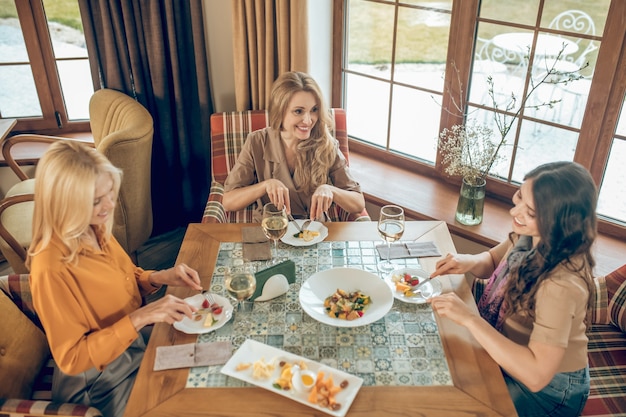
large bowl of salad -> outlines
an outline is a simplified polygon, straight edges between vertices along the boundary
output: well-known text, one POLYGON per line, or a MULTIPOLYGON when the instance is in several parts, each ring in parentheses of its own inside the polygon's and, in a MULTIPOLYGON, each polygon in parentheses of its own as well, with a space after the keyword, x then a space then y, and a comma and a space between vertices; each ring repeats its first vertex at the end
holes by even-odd
POLYGON ((344 267, 339 267, 313 273, 302 285, 299 294, 299 300, 303 309, 309 316, 322 323, 338 327, 357 327, 373 323, 383 318, 392 307, 394 299, 390 287, 377 275, 360 269, 344 267))

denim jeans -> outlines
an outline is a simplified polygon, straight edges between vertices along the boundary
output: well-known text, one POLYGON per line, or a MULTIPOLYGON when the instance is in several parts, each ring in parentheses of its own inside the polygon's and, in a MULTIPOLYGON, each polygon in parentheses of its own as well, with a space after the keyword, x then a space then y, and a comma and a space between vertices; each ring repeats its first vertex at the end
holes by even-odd
POLYGON ((532 392, 522 384, 505 373, 503 373, 507 386, 519 417, 575 417, 580 415, 588 398, 590 386, 589 370, 588 366, 577 371, 562 373, 557 373, 547 386, 538 392, 532 392))

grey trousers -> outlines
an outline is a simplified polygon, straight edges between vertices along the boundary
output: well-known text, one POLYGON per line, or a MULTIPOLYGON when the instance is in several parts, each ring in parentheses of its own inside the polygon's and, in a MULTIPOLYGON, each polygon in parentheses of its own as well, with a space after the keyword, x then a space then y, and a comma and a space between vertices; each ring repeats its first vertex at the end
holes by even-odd
POLYGON ((121 417, 124 412, 128 398, 134 383, 137 372, 142 360, 152 327, 152 325, 141 330, 138 337, 128 348, 125 352, 108 365, 101 372, 94 368, 76 375, 67 375, 55 367, 52 386, 52 399, 56 402, 64 402, 81 404, 94 407, 101 411, 104 417, 121 417))

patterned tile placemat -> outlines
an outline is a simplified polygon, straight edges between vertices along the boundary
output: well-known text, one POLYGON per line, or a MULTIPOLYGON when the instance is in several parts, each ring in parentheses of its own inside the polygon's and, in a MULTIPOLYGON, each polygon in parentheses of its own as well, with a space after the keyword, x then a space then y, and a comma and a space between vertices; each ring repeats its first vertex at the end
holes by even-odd
MULTIPOLYGON (((325 241, 309 247, 294 247, 279 243, 279 257, 292 259, 296 265, 296 282, 286 294, 266 302, 251 303, 253 311, 244 313, 249 325, 245 326, 240 323, 241 316, 236 313, 234 319, 218 330, 198 336, 198 344, 221 340, 230 340, 236 350, 248 338, 310 359, 363 378, 365 386, 393 385, 453 385, 432 309, 428 304, 410 304, 395 300, 391 311, 383 318, 369 325, 351 328, 337 328, 320 323, 310 317, 301 309, 298 299, 300 284, 315 272, 341 266, 359 268, 378 274, 377 264, 378 258, 374 241, 346 242, 325 241)), ((220 374, 221 366, 191 367, 186 387, 226 387, 247 386, 245 382, 220 374)), ((242 259, 242 243, 221 243, 220 250, 212 280, 211 291, 228 297, 224 284, 224 268, 242 259)), ((414 258, 392 260, 399 266, 419 267, 419 260, 414 258)))

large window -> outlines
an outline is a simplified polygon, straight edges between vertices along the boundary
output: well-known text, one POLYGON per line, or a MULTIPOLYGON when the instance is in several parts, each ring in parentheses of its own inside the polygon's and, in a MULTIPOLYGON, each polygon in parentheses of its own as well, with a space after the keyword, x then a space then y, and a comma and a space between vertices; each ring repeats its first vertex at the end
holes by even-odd
POLYGON ((77 0, 0 0, 0 77, 0 118, 18 118, 16 130, 21 131, 57 132, 88 129, 88 102, 94 90, 77 0))
POLYGON ((603 220, 603 228, 619 235, 624 233, 626 213, 615 189, 624 186, 624 176, 618 168, 626 163, 624 116, 618 117, 624 98, 623 48, 625 30, 619 18, 626 13, 626 5, 618 0, 532 0, 525 2, 514 0, 336 0, 343 3, 343 19, 335 19, 336 36, 343 35, 343 63, 335 78, 341 80, 340 102, 333 103, 347 108, 351 138, 365 144, 368 151, 391 161, 395 159, 415 170, 445 177, 437 144, 439 131, 471 119, 489 125, 497 132, 494 120, 513 120, 503 153, 505 159, 496 166, 489 178, 491 192, 509 198, 527 171, 542 163, 557 160, 575 160, 588 168, 601 188, 598 211, 603 220))

